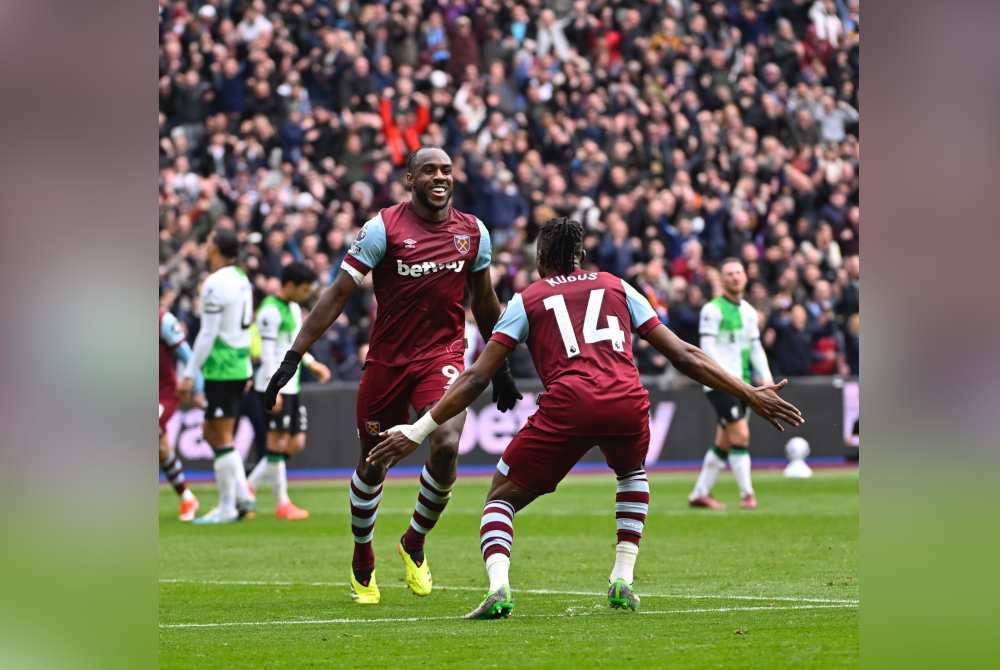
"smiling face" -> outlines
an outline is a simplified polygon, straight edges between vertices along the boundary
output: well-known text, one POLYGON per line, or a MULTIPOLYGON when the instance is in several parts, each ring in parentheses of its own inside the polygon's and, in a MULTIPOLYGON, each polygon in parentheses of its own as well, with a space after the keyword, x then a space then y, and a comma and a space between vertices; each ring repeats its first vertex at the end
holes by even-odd
POLYGON ((450 157, 443 150, 435 148, 419 149, 405 175, 406 184, 412 192, 414 202, 430 213, 437 213, 447 209, 451 202, 453 190, 452 163, 450 157))

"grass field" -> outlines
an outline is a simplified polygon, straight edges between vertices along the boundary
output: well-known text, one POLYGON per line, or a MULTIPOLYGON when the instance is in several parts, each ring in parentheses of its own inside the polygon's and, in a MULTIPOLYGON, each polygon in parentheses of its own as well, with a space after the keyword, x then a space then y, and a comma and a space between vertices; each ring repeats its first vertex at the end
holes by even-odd
MULTIPOLYGON (((352 544, 348 528, 347 482, 291 483, 292 499, 313 513, 305 522, 277 522, 271 513, 273 501, 267 490, 258 497, 259 519, 220 527, 193 527, 176 521, 176 495, 166 487, 160 492, 160 663, 162 668, 464 668, 621 667, 635 663, 638 668, 851 667, 858 664, 858 477, 855 471, 820 471, 809 481, 784 480, 778 473, 756 473, 755 483, 761 507, 753 512, 739 511, 732 477, 723 477, 715 494, 732 506, 724 513, 687 509, 685 500, 695 474, 652 475, 650 513, 637 566, 635 588, 643 600, 639 614, 608 609, 605 594, 614 551, 614 485, 612 476, 574 476, 516 517, 511 577, 516 609, 507 621, 465 621, 457 618, 480 602, 487 584, 479 552, 478 523, 488 479, 460 479, 448 508, 427 542, 427 555, 435 580, 435 592, 427 598, 413 597, 402 582, 402 565, 393 548, 408 522, 416 494, 416 480, 390 479, 379 514, 375 542, 382 603, 372 608, 351 603, 347 583, 352 544)), ((215 502, 211 487, 195 487, 205 512, 215 502)))

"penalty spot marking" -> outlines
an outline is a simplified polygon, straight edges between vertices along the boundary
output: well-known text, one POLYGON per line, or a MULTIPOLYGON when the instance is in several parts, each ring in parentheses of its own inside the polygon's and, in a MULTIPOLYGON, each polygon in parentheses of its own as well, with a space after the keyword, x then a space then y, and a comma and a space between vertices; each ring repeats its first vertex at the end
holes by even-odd
MULTIPOLYGON (((431 616, 429 617, 395 617, 360 619, 356 618, 346 618, 256 621, 240 622, 178 623, 159 624, 159 629, 210 628, 252 626, 322 625, 353 624, 405 623, 464 620, 459 616, 431 616)), ((856 609, 858 604, 815 604, 813 605, 783 606, 772 607, 760 606, 705 608, 691 608, 683 609, 639 611, 635 614, 648 616, 705 613, 716 613, 826 609, 856 609)), ((548 619, 586 617, 607 613, 603 611, 597 612, 512 615, 517 619, 528 618, 548 619)))
MULTIPOLYGON (((824 604, 844 606, 858 606, 861 602, 856 599, 840 599, 788 596, 725 595, 719 594, 700 595, 696 594, 673 594, 641 593, 640 598, 656 598, 698 600, 722 600, 824 604)), ((186 579, 159 579, 161 584, 195 584, 219 586, 271 586, 292 587, 296 586, 317 587, 346 587, 350 585, 346 582, 319 581, 313 582, 252 580, 208 580, 186 579)), ((514 594, 588 596, 595 597, 606 596, 606 593, 574 590, 530 589, 513 589, 514 594)), ((462 586, 434 586, 442 591, 469 591, 480 592, 484 591, 484 587, 462 586)), ((409 588, 404 584, 390 584, 381 584, 379 588, 409 588)), ((442 617, 447 620, 453 617, 442 617)))

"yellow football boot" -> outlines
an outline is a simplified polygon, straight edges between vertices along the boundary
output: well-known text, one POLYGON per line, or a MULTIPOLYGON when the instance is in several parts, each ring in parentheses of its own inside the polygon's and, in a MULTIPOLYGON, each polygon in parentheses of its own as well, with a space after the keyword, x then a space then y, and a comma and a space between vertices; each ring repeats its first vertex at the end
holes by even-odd
POLYGON ((380 592, 376 580, 374 570, 372 573, 367 587, 356 580, 352 569, 350 578, 351 594, 351 598, 355 603, 362 604, 378 604, 380 601, 380 592))
POLYGON ((420 566, 417 566, 409 555, 404 549, 401 543, 397 545, 397 550, 403 561, 406 573, 405 580, 408 586, 413 593, 418 596, 426 596, 430 594, 432 590, 432 577, 426 557, 426 555, 420 566))

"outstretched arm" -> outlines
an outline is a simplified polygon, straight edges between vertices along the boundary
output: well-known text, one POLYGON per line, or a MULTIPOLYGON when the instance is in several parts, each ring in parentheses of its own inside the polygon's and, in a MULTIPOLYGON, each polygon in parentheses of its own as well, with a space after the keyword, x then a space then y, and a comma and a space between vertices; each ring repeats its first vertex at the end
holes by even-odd
POLYGON ((464 410, 486 389, 491 379, 505 363, 512 349, 495 341, 489 341, 485 349, 473 365, 456 378, 442 398, 425 414, 415 424, 396 426, 379 434, 385 439, 369 452, 367 463, 389 467, 414 451, 425 438, 439 426, 464 410))
POLYGON ((660 325, 645 334, 644 338, 671 362, 677 370, 689 377, 710 387, 730 394, 745 401, 758 414, 769 421, 779 430, 783 430, 782 421, 791 426, 797 426, 804 422, 801 412, 793 405, 779 397, 777 393, 788 381, 783 380, 777 384, 770 384, 759 387, 753 387, 727 372, 702 350, 683 341, 665 326, 660 325))

